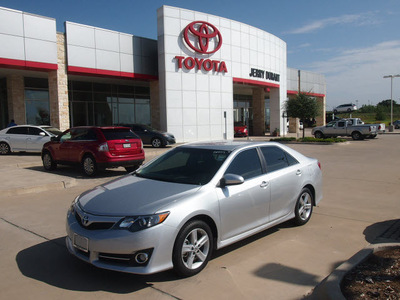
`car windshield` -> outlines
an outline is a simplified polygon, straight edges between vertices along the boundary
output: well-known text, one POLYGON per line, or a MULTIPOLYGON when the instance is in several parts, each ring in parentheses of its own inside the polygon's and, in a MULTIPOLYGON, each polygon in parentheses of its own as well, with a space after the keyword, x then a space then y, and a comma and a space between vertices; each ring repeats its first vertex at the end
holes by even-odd
POLYGON ((108 140, 112 140, 131 139, 139 139, 139 137, 129 129, 121 128, 122 129, 114 128, 112 129, 101 129, 107 141, 108 140))
POLYGON ((44 127, 43 129, 47 131, 48 132, 49 132, 54 135, 57 136, 63 132, 61 131, 57 128, 51 127, 44 127))
POLYGON ((184 147, 179 147, 168 152, 150 164, 140 169, 136 172, 136 176, 150 179, 177 183, 201 185, 207 184, 212 178, 229 155, 230 151, 221 150, 203 149, 184 147))

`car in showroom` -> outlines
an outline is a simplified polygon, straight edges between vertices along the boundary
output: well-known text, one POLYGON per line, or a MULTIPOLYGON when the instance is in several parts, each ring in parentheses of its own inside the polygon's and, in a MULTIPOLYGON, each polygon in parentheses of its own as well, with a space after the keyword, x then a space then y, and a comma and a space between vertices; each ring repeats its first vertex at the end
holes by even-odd
POLYGON ((50 141, 51 137, 55 137, 62 132, 58 129, 47 125, 19 125, 15 126, 9 127, 0 131, 0 154, 3 155, 8 154, 12 152, 41 152, 43 146, 46 142, 50 141))
POLYGON ((246 125, 245 125, 241 122, 234 122, 234 137, 247 137, 248 135, 248 130, 246 125))
POLYGON ((355 111, 357 110, 357 106, 354 104, 351 103, 347 104, 343 104, 338 106, 333 109, 333 111, 336 115, 336 113, 349 112, 355 111))
POLYGON ((76 197, 67 213, 67 230, 66 245, 71 254, 84 261, 100 268, 138 274, 149 274, 173 268, 181 276, 185 277, 197 274, 206 266, 214 250, 231 244, 288 220, 293 220, 295 225, 305 225, 311 217, 313 208, 322 198, 322 177, 321 166, 317 159, 307 157, 284 145, 272 142, 216 141, 181 145, 172 149, 130 174, 96 187, 76 197))
POLYGON ((141 124, 118 124, 122 126, 130 127, 134 133, 136 133, 142 140, 143 144, 150 145, 155 148, 165 147, 165 146, 174 144, 176 143, 175 138, 173 134, 157 130, 147 125, 141 124))
POLYGON ((58 136, 51 138, 51 141, 43 145, 42 154, 43 167, 48 171, 56 169, 57 164, 68 165, 79 165, 86 176, 95 176, 98 170, 123 166, 129 173, 135 170, 142 164, 145 159, 145 155, 141 139, 127 127, 107 127, 84 126, 68 129, 58 136))

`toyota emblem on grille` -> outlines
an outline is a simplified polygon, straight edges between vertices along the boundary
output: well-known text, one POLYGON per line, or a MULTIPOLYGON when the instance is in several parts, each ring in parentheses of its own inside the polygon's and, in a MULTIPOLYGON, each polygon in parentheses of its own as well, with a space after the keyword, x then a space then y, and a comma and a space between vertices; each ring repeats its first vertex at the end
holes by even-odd
POLYGON ((86 228, 89 224, 89 217, 86 215, 85 214, 82 220, 82 223, 86 228))

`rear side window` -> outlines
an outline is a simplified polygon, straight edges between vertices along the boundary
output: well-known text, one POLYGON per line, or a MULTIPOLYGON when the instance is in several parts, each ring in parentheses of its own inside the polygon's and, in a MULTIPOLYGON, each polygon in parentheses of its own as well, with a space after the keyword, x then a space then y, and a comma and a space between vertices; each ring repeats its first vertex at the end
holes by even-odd
POLYGON ((242 152, 237 155, 231 163, 227 170, 226 170, 225 174, 229 173, 242 176, 246 180, 260 175, 263 173, 261 163, 256 149, 250 149, 242 152))
POLYGON ((101 129, 102 132, 107 140, 112 140, 131 139, 139 139, 139 137, 129 129, 101 129))
POLYGON ((298 162, 297 160, 285 151, 278 147, 274 147, 270 146, 272 147, 262 147, 261 150, 263 154, 267 164, 267 173, 271 172, 285 168, 291 165, 297 164, 298 162))
POLYGON ((71 136, 71 140, 86 141, 93 141, 97 140, 97 136, 94 130, 90 128, 74 128, 70 130, 71 136))
POLYGON ((28 133, 28 127, 14 127, 10 128, 7 132, 7 134, 22 134, 27 135, 28 133))

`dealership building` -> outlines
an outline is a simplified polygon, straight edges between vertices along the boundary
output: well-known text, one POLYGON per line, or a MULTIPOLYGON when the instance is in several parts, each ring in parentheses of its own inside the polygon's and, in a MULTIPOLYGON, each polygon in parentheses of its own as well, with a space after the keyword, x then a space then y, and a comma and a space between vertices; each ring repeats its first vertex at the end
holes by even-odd
MULTIPOLYGON (((323 75, 287 67, 287 46, 283 40, 263 30, 226 18, 175 7, 163 6, 157 10, 157 41, 129 34, 65 21, 65 33, 56 32, 56 19, 0 7, 0 102, 0 128, 4 128, 12 118, 18 124, 47 124, 64 130, 72 126, 91 125, 105 126, 116 124, 142 123, 174 134, 178 142, 230 139, 234 137, 234 124, 238 121, 249 126, 251 135, 262 135, 279 129, 281 136, 287 133, 287 121, 284 110, 285 101, 301 92, 305 92, 314 97, 322 104, 323 112, 316 122, 321 125, 325 123, 326 82, 323 75)), ((298 120, 290 120, 290 131, 297 130, 298 120)))

